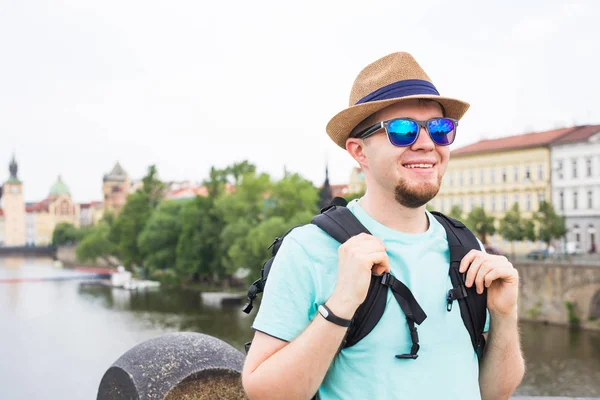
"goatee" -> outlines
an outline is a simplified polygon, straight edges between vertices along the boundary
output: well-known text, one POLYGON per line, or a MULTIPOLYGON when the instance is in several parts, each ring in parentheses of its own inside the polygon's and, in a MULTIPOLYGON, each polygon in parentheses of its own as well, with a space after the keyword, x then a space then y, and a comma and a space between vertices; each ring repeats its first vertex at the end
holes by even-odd
POLYGON ((440 188, 441 178, 436 185, 428 182, 423 184, 419 187, 410 187, 407 185, 405 180, 401 180, 395 189, 395 197, 396 201, 405 207, 410 208, 418 208, 426 204, 438 194, 440 188))

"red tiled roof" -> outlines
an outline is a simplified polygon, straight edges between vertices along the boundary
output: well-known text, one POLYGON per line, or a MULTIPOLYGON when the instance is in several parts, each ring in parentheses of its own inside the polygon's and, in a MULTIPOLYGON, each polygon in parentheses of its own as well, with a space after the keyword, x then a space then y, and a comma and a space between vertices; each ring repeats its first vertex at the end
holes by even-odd
POLYGON ((49 210, 49 204, 53 202, 55 200, 51 198, 46 198, 40 202, 32 204, 26 206, 26 212, 41 212, 43 211, 48 212, 49 210))
POLYGON ((91 203, 80 203, 80 209, 86 209, 91 207, 91 203))
POLYGON ((567 134, 562 136, 551 144, 561 144, 575 142, 584 141, 588 139, 595 134, 600 132, 600 125, 586 125, 588 126, 583 126, 578 129, 567 134))
POLYGON ((536 132, 495 139, 486 139, 451 151, 451 156, 461 156, 474 154, 526 148, 547 146, 553 142, 567 134, 580 129, 582 127, 570 127, 541 132, 536 132))

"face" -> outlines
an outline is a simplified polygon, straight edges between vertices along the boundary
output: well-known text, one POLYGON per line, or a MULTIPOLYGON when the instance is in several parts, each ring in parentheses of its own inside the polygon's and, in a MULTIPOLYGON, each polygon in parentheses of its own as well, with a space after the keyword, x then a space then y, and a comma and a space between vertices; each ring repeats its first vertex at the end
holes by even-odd
MULTIPOLYGON (((415 143, 407 147, 396 147, 390 143, 384 129, 380 129, 377 133, 365 139, 348 139, 346 147, 350 154, 362 165, 369 188, 376 192, 384 194, 393 194, 396 200, 402 205, 409 208, 417 208, 423 206, 437 194, 449 160, 449 146, 438 146, 431 139, 425 129, 421 130, 415 143)), ((432 102, 420 102, 416 99, 394 104, 374 114, 363 124, 367 127, 381 121, 396 118, 410 118, 424 121, 432 118, 443 117, 442 109, 439 104, 432 102)))

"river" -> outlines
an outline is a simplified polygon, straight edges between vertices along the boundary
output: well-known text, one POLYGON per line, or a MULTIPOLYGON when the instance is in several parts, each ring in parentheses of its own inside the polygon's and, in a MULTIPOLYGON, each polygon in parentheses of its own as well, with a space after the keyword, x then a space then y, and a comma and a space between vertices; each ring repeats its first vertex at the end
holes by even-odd
MULTIPOLYGON (((94 399, 100 380, 108 367, 127 350, 145 340, 167 332, 186 331, 202 332, 219 338, 242 350, 243 344, 253 336, 250 326, 255 314, 246 315, 237 307, 217 307, 203 304, 199 292, 176 290, 159 290, 136 292, 100 287, 81 286, 79 281, 67 280, 63 281, 12 283, 0 283, 0 400, 41 399, 94 399)), ((600 332, 574 331, 563 327, 526 323, 521 323, 523 349, 527 363, 527 373, 516 394, 542 396, 600 397, 600 332)), ((0 278, 43 276, 56 274, 48 260, 38 259, 0 258, 0 278)))

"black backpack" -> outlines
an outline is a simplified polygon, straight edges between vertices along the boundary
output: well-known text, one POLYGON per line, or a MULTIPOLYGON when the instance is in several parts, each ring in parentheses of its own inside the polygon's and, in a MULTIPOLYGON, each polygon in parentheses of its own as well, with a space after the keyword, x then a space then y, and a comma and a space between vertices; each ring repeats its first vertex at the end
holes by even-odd
MULTIPOLYGON (((479 243, 471 231, 461 222, 438 212, 431 212, 446 230, 450 253, 449 273, 453 287, 447 294, 447 310, 451 311, 454 300, 458 301, 463 322, 470 335, 473 347, 479 359, 482 355, 485 344, 483 334, 486 318, 487 291, 477 294, 475 285, 468 289, 464 284, 466 275, 459 272, 460 261, 472 249, 480 249, 479 243)), ((406 317, 411 336, 412 346, 409 353, 395 355, 400 359, 417 359, 419 347, 418 334, 415 324, 420 325, 427 317, 410 290, 390 273, 373 274, 365 301, 359 307, 352 318, 352 322, 340 349, 352 346, 369 334, 381 318, 385 309, 388 288, 392 290, 393 295, 406 317)), ((342 244, 350 238, 361 233, 370 233, 346 206, 347 202, 344 198, 335 197, 330 206, 321 210, 320 214, 314 217, 311 223, 316 225, 342 244)), ((272 257, 265 262, 261 270, 261 277, 252 284, 248 290, 247 301, 243 311, 249 314, 253 307, 253 301, 259 293, 263 292, 274 259, 284 239, 295 227, 293 227, 282 236, 276 238, 269 248, 272 252, 272 257)), ((247 352, 251 343, 246 343, 247 352)))

